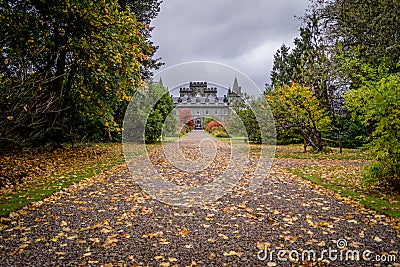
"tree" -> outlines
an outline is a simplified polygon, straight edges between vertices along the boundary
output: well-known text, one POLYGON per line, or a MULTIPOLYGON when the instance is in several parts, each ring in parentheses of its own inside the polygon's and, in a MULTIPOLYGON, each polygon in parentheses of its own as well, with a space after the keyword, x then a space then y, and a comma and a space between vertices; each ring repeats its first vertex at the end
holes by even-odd
POLYGON ((275 53, 273 67, 270 76, 271 76, 272 88, 280 87, 294 83, 309 87, 320 102, 322 108, 327 110, 331 118, 332 122, 335 122, 341 107, 340 96, 337 100, 337 92, 339 87, 333 74, 334 68, 332 68, 329 58, 329 50, 322 37, 322 28, 318 14, 310 11, 303 19, 305 25, 300 28, 299 37, 294 39, 294 47, 291 51, 289 47, 284 45, 275 53))
POLYGON ((188 108, 184 108, 180 110, 178 116, 178 120, 184 124, 190 129, 188 130, 192 130, 194 126, 194 120, 190 109, 188 108))
MULTIPOLYGON (((400 25, 400 2, 395 0, 368 1, 358 0, 351 1, 343 0, 313 0, 314 5, 312 9, 319 13, 326 28, 323 37, 331 43, 333 47, 337 47, 336 51, 342 59, 348 62, 354 59, 359 59, 361 64, 366 64, 376 69, 379 66, 386 65, 390 73, 395 73, 400 71, 398 60, 400 56, 400 38, 398 25, 400 25)), ((356 68, 347 69, 347 73, 353 77, 362 71, 361 65, 357 65, 360 67, 356 68)))
POLYGON ((67 139, 93 138, 94 135, 112 137, 112 133, 119 134, 122 121, 121 111, 126 105, 136 88, 140 87, 142 82, 142 63, 148 59, 155 49, 142 33, 145 26, 136 20, 134 13, 128 8, 122 12, 117 1, 96 1, 92 0, 68 1, 53 1, 15 0, 13 1, 1 1, 0 6, 1 12, 0 23, 5 26, 0 28, 0 77, 2 86, 0 101, 2 122, 11 117, 16 119, 7 121, 8 129, 2 129, 0 137, 4 143, 14 142, 19 144, 41 142, 52 140, 60 142, 67 139), (18 103, 14 109, 7 108, 14 103, 18 103))
POLYGON ((370 142, 367 146, 374 156, 377 162, 370 165, 369 170, 369 174, 373 179, 381 181, 384 185, 392 187, 400 191, 400 73, 396 74, 386 75, 377 81, 365 80, 364 85, 359 88, 350 90, 346 95, 346 103, 356 116, 362 116, 364 124, 368 127, 372 124, 374 128, 370 142))
POLYGON ((164 124, 169 115, 174 107, 173 102, 167 91, 161 86, 157 83, 151 82, 146 91, 146 95, 151 95, 157 97, 159 99, 151 110, 150 114, 149 114, 146 122, 145 133, 145 139, 146 143, 153 143, 157 141, 161 136, 164 124))
POLYGON ((318 98, 315 96, 310 88, 297 84, 293 84, 290 86, 286 85, 282 87, 279 87, 267 94, 266 97, 272 110, 273 111, 276 123, 284 130, 292 130, 299 134, 315 149, 321 150, 324 145, 322 138, 329 130, 331 121, 326 110, 322 108, 318 98))
POLYGON ((122 0, 118 2, 122 11, 126 11, 128 7, 135 16, 138 22, 140 22, 143 26, 140 30, 141 35, 145 37, 147 43, 152 49, 147 50, 145 53, 146 57, 142 58, 140 61, 141 67, 141 71, 142 79, 147 80, 152 76, 152 70, 157 69, 165 63, 160 63, 160 58, 153 58, 158 48, 151 40, 151 33, 154 28, 150 26, 151 21, 156 18, 160 10, 160 5, 163 1, 155 0, 143 0, 139 1, 133 0, 122 0))

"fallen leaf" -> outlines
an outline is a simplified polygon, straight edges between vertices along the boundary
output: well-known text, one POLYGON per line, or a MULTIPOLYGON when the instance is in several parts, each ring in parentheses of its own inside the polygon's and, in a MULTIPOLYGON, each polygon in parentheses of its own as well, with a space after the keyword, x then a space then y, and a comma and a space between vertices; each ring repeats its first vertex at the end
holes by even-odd
POLYGON ((224 252, 223 255, 226 256, 236 256, 237 254, 237 252, 231 250, 228 254, 228 252, 224 252))
POLYGON ((178 234, 184 237, 186 237, 189 233, 190 231, 189 230, 185 228, 186 229, 182 229, 181 232, 180 230, 178 234))
POLYGON ((223 234, 218 234, 218 236, 223 238, 225 240, 229 239, 229 237, 223 234))
POLYGON ((217 241, 216 240, 212 238, 209 238, 207 241, 213 244, 217 241))

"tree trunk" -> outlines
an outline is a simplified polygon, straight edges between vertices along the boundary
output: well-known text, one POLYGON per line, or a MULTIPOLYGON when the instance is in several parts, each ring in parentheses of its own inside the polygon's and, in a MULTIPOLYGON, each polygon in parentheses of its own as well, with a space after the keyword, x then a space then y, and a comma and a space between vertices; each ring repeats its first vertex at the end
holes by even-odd
POLYGON ((66 67, 66 61, 67 53, 65 49, 62 49, 59 54, 57 60, 56 68, 55 79, 53 82, 53 93, 56 100, 55 103, 53 111, 53 115, 51 119, 51 127, 54 126, 57 121, 58 120, 60 111, 61 111, 62 103, 63 90, 64 78, 66 67))

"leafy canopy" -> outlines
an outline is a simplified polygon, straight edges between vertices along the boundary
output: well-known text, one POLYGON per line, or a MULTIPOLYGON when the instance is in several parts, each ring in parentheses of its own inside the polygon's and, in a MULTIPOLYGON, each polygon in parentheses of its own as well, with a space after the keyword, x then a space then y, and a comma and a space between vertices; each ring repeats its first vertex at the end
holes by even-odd
POLYGON ((310 88, 296 84, 292 84, 291 86, 285 85, 269 92, 266 97, 273 112, 275 120, 280 127, 286 130, 293 130, 302 135, 305 140, 313 147, 319 149, 323 148, 322 135, 323 133, 327 133, 330 129, 331 121, 326 110, 322 108, 319 101, 310 88))

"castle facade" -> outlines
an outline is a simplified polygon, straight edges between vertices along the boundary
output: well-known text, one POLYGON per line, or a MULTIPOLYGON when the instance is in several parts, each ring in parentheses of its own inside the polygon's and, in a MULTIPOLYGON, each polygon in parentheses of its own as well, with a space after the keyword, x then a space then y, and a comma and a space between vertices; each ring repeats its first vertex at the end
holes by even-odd
POLYGON ((235 77, 232 88, 229 87, 228 92, 223 97, 219 96, 217 87, 209 87, 207 82, 190 82, 189 87, 181 87, 179 90, 179 96, 176 97, 172 96, 177 116, 182 109, 190 109, 192 115, 195 123, 195 129, 204 129, 204 123, 206 118, 213 118, 218 120, 221 122, 226 122, 231 111, 230 108, 237 105, 243 101, 243 94, 239 85, 236 77, 235 77))

